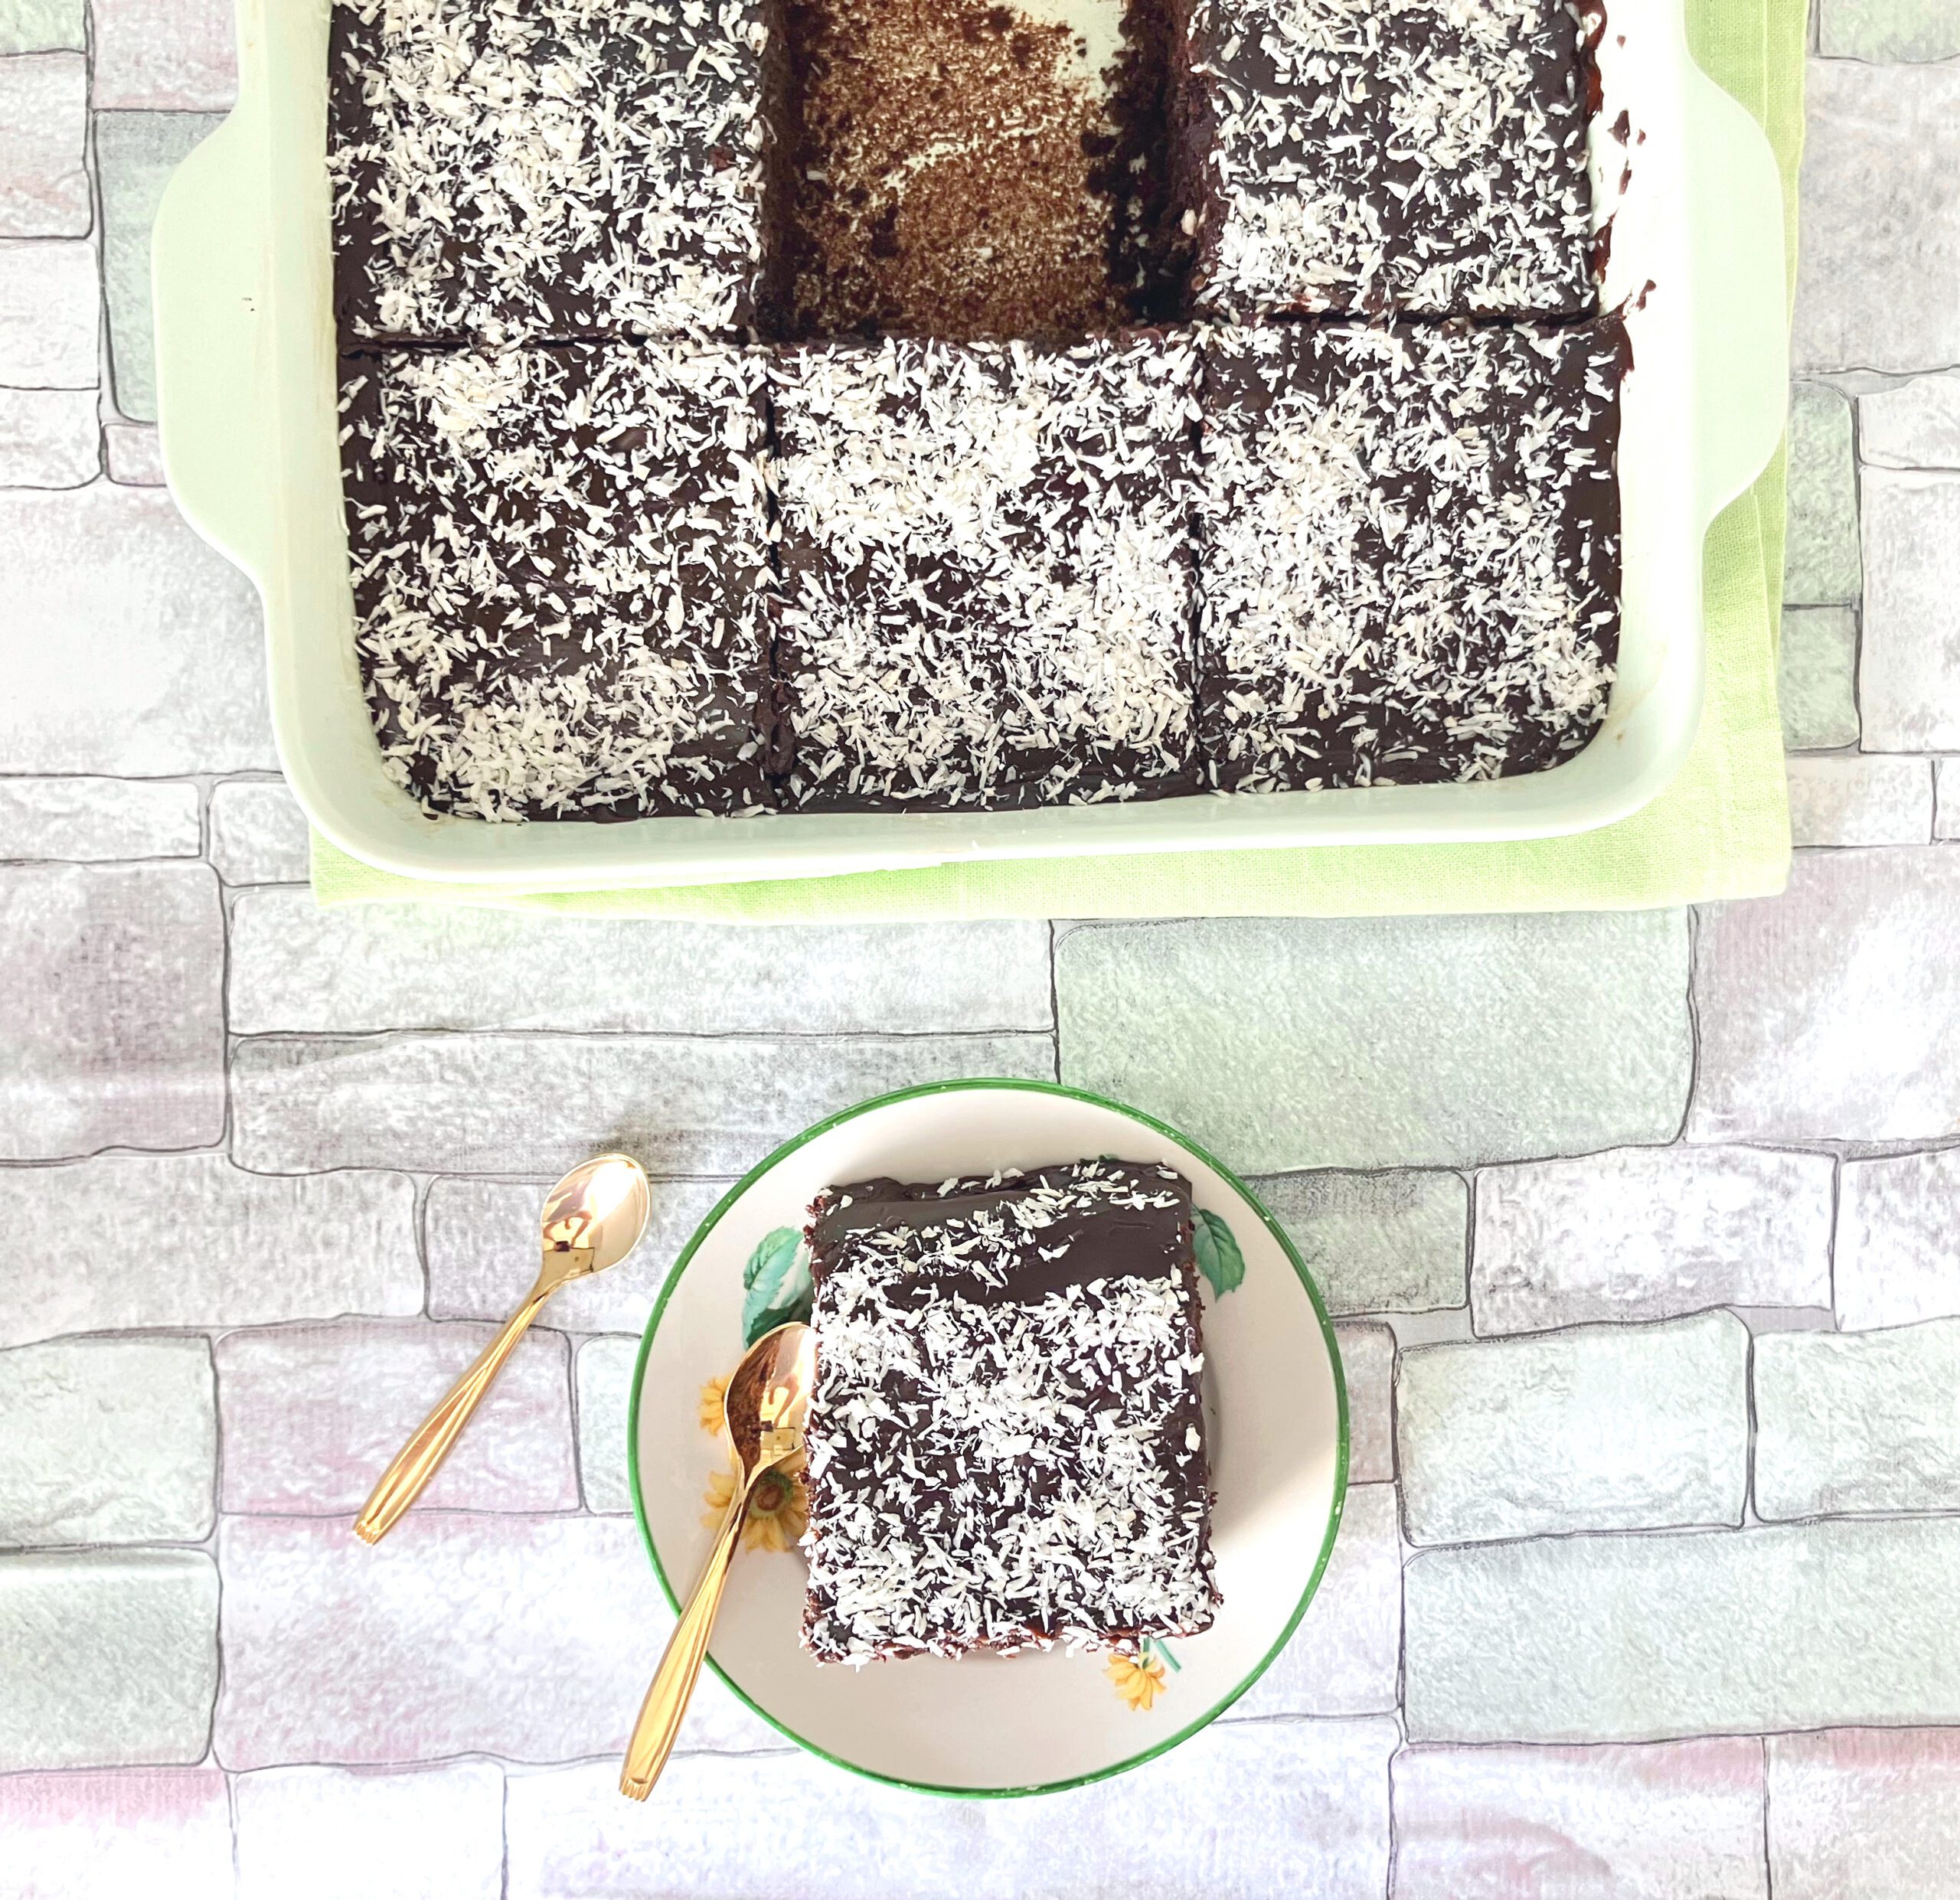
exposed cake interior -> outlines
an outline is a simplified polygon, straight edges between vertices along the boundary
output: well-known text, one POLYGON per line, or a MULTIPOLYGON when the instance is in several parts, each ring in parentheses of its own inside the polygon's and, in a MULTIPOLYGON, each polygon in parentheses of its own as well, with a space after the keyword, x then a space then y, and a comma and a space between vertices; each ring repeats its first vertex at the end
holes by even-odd
POLYGON ((818 1376, 808 1435, 811 1572, 803 1640, 820 1660, 848 1662, 1050 1645, 1122 1646, 1207 1627, 1214 1608, 1200 1322, 1188 1183, 1169 1167, 1103 1160, 934 1184, 877 1180, 825 1191, 811 1222, 818 1376))

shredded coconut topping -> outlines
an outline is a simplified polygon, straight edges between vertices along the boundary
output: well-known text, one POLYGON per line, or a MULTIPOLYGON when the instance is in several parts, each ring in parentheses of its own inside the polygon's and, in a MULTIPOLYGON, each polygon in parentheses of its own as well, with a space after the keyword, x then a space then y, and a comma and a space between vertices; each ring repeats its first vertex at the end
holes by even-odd
POLYGON ((1010 805, 1158 796, 1194 784, 1187 454, 1195 416, 1196 351, 1191 338, 1143 335, 1063 349, 903 339, 795 348, 775 358, 771 384, 780 461, 782 681, 795 751, 789 801, 801 805, 1010 805))
POLYGON ((808 1432, 810 1588, 804 1640, 820 1660, 861 1663, 888 1656, 1052 1645, 1132 1646, 1145 1636, 1193 1633, 1210 1624, 1214 1607, 1196 1285, 1191 1264, 1189 1187, 1172 1170, 1103 1161, 929 1187, 878 1182, 827 1193, 815 1210, 818 1381, 808 1432))
POLYGON ((769 566, 763 357, 727 345, 577 344, 550 348, 344 358, 341 403, 347 520, 359 653, 388 771, 430 810, 489 819, 736 811, 764 804, 768 687, 764 600, 769 566))
POLYGON ((1484 778, 1547 768, 1585 744, 1603 718, 1618 645, 1619 536, 1615 454, 1624 335, 1615 322, 1574 329, 1414 327, 1403 331, 1334 328, 1218 331, 1207 344, 1200 646, 1206 749, 1223 788, 1245 792, 1484 778))
POLYGON ((1574 0, 1187 0, 1180 118, 1201 144, 1188 211, 1197 246, 1193 293, 1209 313, 1246 318, 1282 312, 1576 315, 1596 308, 1591 268, 1582 29, 1574 0))
POLYGON ((762 254, 763 8, 760 0, 335 0, 328 142, 341 320, 351 338, 494 343, 587 335, 716 333, 752 321, 762 254))

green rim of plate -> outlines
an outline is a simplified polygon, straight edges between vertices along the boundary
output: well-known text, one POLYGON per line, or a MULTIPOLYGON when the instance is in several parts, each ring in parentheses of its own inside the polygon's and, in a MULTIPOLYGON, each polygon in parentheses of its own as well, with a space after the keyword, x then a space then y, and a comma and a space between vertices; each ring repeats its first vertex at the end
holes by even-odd
POLYGON ((1191 1151, 1222 1177, 1255 1211, 1289 1261, 1315 1309, 1333 1371, 1338 1413, 1338 1445, 1334 1492, 1320 1550, 1295 1609, 1277 1640, 1239 1684, 1205 1712, 1169 1737, 1110 1766, 1049 1783, 986 1788, 939 1784, 878 1773, 811 1742, 764 1709, 730 1677, 709 1652, 706 1663, 733 1695, 763 1722, 807 1752, 867 1781, 954 1800, 1012 1799, 1066 1791, 1125 1773, 1165 1755, 1207 1728, 1255 1685, 1291 1639, 1325 1575, 1344 1512, 1350 1455, 1349 1414, 1344 1374, 1331 1321, 1317 1286, 1285 1232, 1239 1176, 1173 1127, 1134 1108, 1067 1085, 1024 1079, 982 1078, 917 1085, 867 1100, 817 1122, 775 1150, 733 1186, 705 1217, 677 1258, 653 1305, 635 1360, 628 1416, 628 1464, 635 1519, 664 1595, 677 1615, 681 1606, 648 1525, 640 1482, 639 1419, 647 1358, 669 1298, 703 1242, 743 1193, 788 1157, 825 1132, 874 1110, 922 1097, 972 1090, 1018 1090, 1068 1098, 1112 1111, 1152 1129, 1191 1151))

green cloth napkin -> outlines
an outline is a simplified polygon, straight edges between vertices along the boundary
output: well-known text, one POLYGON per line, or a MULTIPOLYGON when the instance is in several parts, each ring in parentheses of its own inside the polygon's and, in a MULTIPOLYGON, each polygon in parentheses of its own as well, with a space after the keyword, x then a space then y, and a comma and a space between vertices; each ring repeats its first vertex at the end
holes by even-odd
MULTIPOLYGON (((975 863, 917 870, 714 886, 556 894, 422 882, 375 870, 314 837, 312 881, 321 904, 398 900, 482 906, 593 916, 632 916, 756 923, 1014 917, 1141 917, 1203 915, 1335 916, 1637 908, 1771 893, 1782 888, 1790 855, 1786 795, 1775 675, 1785 531, 1785 466, 1780 451, 1756 485, 1717 518, 1704 553, 1707 684, 1701 726, 1687 764, 1665 793, 1622 822, 1576 836, 1507 844, 1354 847, 975 863)), ((1805 0, 1689 0, 1687 31, 1696 59, 1764 126, 1782 168, 1787 263, 1793 282, 1805 35, 1805 0)))

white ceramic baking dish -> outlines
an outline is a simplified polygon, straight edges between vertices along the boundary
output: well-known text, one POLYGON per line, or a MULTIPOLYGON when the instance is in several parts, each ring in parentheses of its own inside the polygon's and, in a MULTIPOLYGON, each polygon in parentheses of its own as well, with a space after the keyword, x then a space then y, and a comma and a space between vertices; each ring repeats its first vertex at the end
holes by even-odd
POLYGON ((158 217, 154 248, 160 420, 168 482, 193 525, 254 579, 264 603, 276 734, 287 775, 314 824, 341 848, 383 869, 422 878, 560 890, 823 875, 979 859, 1348 844, 1501 840, 1573 832, 1612 821, 1654 798, 1680 769, 1692 742, 1702 700, 1701 546, 1710 521, 1759 472, 1781 435, 1786 377, 1781 198, 1773 157, 1758 126, 1692 64, 1684 41, 1681 0, 1615 0, 1600 57, 1604 100, 1593 132, 1596 198, 1615 219, 1606 295, 1612 303, 1654 287, 1628 318, 1635 365, 1625 384, 1620 462, 1625 581, 1619 679, 1602 731, 1581 754, 1549 773, 1473 785, 1383 788, 991 814, 798 815, 750 821, 689 818, 519 824, 426 818, 384 774, 355 661, 338 472, 328 191, 323 165, 328 0, 239 0, 240 103, 172 180, 158 217), (1638 142, 1630 154, 1607 130, 1623 110, 1638 142))

